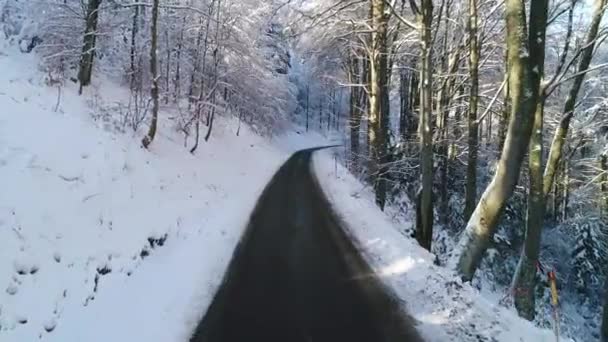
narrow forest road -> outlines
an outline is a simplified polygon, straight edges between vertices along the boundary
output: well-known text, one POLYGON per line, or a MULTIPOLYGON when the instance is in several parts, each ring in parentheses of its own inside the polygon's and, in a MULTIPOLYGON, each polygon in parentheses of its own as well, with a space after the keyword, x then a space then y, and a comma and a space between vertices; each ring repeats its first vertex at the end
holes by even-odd
POLYGON ((223 283, 205 315, 191 338, 192 342, 386 342, 422 342, 411 320, 376 277, 343 231, 312 171, 311 164, 313 149, 296 152, 277 172, 260 198, 244 235, 235 251, 223 283))

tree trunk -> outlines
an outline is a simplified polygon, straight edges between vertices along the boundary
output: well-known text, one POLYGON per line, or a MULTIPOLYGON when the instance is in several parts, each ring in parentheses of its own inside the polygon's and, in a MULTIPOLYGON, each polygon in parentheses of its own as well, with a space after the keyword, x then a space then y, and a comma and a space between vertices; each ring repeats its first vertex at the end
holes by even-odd
POLYGON ((387 42, 388 16, 385 10, 385 0, 372 0, 371 6, 372 26, 372 50, 370 54, 370 83, 368 129, 369 152, 371 157, 370 164, 370 172, 374 184, 376 204, 383 210, 386 202, 386 188, 387 184, 385 175, 386 159, 386 138, 388 126, 388 99, 387 78, 388 56, 387 42))
MULTIPOLYGON (((519 180, 520 169, 529 144, 533 123, 533 115, 538 98, 539 86, 539 80, 531 71, 538 67, 538 51, 529 48, 526 32, 525 4, 519 0, 506 0, 506 17, 509 84, 512 106, 509 125, 504 147, 494 177, 482 195, 453 254, 451 262, 463 280, 468 281, 472 279, 479 264, 496 229, 500 217, 519 180)), ((531 8, 537 8, 536 2, 545 0, 533 0, 531 8)), ((534 19, 537 13, 531 11, 530 17, 534 19)), ((539 33, 532 31, 532 36, 537 37, 539 33)), ((530 28, 540 29, 531 24, 530 28)))
POLYGON ((360 99, 362 95, 362 91, 358 83, 362 81, 360 66, 357 56, 352 56, 350 62, 350 70, 349 74, 351 84, 353 84, 350 89, 350 141, 352 170, 356 172, 358 170, 360 147, 359 149, 360 125, 362 116, 360 99))
POLYGON ((508 125, 511 108, 510 107, 509 75, 508 70, 505 74, 505 78, 506 82, 505 86, 503 90, 504 94, 502 113, 499 123, 498 136, 498 151, 502 151, 504 147, 504 143, 506 138, 506 134, 508 125))
POLYGON ((514 291, 514 303, 519 315, 524 318, 529 320, 533 320, 535 315, 535 294, 537 262, 540 250, 541 233, 544 221, 545 205, 545 200, 543 190, 542 156, 543 150, 542 130, 543 128, 543 105, 540 101, 537 106, 534 125, 529 152, 529 177, 530 187, 528 197, 528 206, 526 224, 526 232, 523 250, 516 270, 514 275, 512 287, 514 291))
POLYGON ((157 30, 159 10, 159 0, 153 0, 152 14, 151 33, 150 58, 150 70, 152 78, 151 95, 153 104, 152 111, 152 118, 148 133, 142 140, 142 144, 146 149, 152 143, 156 135, 158 118, 159 104, 159 86, 157 62, 157 45, 158 37, 157 30))
POLYGON ((319 114, 318 112, 319 118, 319 132, 322 132, 323 122, 323 96, 320 96, 319 99, 319 114))
POLYGON ((561 216, 562 221, 566 221, 568 218, 569 194, 570 196, 569 187, 570 180, 569 171, 569 159, 566 159, 563 164, 563 181, 562 188, 563 186, 562 207, 562 218, 561 216))
POLYGON ((604 218, 608 218, 608 156, 606 153, 602 153, 600 156, 599 164, 601 172, 600 179, 600 191, 599 206, 601 214, 604 218))
POLYGON ((409 71, 401 71, 399 74, 400 80, 399 84, 400 106, 399 126, 399 130, 401 137, 401 142, 406 142, 408 137, 409 129, 409 125, 408 120, 410 115, 409 110, 409 78, 409 71))
POLYGON ((130 88, 133 92, 136 90, 137 78, 136 56, 137 52, 137 37, 139 29, 139 16, 140 6, 134 6, 134 11, 132 19, 131 45, 130 48, 130 88))
POLYGON ((79 69, 78 77, 80 84, 80 88, 79 93, 82 93, 83 87, 90 85, 95 54, 97 31, 97 27, 99 16, 99 10, 102 0, 89 0, 87 10, 86 23, 80 64, 79 69))
POLYGON ((213 52, 213 59, 214 63, 213 70, 213 88, 211 92, 211 98, 212 104, 210 117, 208 130, 205 139, 206 143, 209 140, 212 132, 215 116, 216 110, 216 95, 215 95, 218 83, 219 76, 218 73, 218 69, 221 58, 220 32, 221 26, 221 0, 218 0, 217 5, 216 27, 215 30, 215 42, 216 46, 213 52))
POLYGON ((536 68, 532 70, 532 78, 540 87, 539 94, 534 115, 534 121, 529 150, 529 179, 530 185, 528 199, 528 207, 526 223, 526 232, 523 250, 513 280, 513 287, 515 295, 514 304, 520 316, 529 320, 534 320, 535 309, 536 263, 537 265, 540 249, 541 234, 544 222, 545 208, 545 195, 543 191, 543 136, 544 104, 545 96, 543 86, 541 82, 544 74, 545 42, 545 37, 547 22, 547 16, 548 0, 537 0, 532 3, 531 10, 529 44, 531 51, 535 51, 536 68))
POLYGON ((477 161, 479 137, 477 117, 479 82, 478 76, 479 64, 479 54, 480 50, 478 42, 478 25, 477 0, 469 0, 469 18, 468 22, 469 40, 469 73, 471 86, 470 87, 468 119, 468 146, 467 175, 465 197, 465 204, 464 219, 468 220, 473 212, 476 203, 477 181, 477 161))
POLYGON ((594 0, 594 7, 592 17, 592 21, 584 43, 583 48, 576 71, 577 75, 574 79, 564 106, 561 119, 554 135, 551 145, 546 167, 544 173, 544 193, 549 194, 555 177, 556 170, 559 162, 563 155, 563 150, 569 128, 569 125, 573 115, 578 95, 590 63, 592 59, 599 28, 605 9, 607 0, 594 0))
POLYGON ((166 54, 167 61, 166 59, 165 74, 165 79, 164 100, 165 104, 169 104, 170 78, 171 52, 171 48, 169 38, 169 34, 168 29, 165 29, 165 32, 166 54))
MULTIPOLYGON (((215 0, 212 0, 208 7, 208 14, 206 20, 206 26, 204 35, 203 50, 200 76, 200 85, 199 94, 196 105, 196 136, 195 145, 191 148, 190 153, 194 153, 197 149, 199 145, 200 131, 200 123, 202 116, 202 111, 205 106, 204 102, 205 98, 205 77, 208 47, 209 43, 209 29, 213 14, 215 4, 215 0)), ((197 49, 196 59, 199 59, 199 53, 197 49)), ((197 42, 197 48, 200 48, 200 42, 197 42)), ((209 127, 209 114, 207 120, 207 124, 209 127)), ((198 62, 195 66, 195 70, 197 70, 198 62)), ((202 37, 199 32, 199 39, 202 37)))
POLYGON ((307 83, 306 90, 306 132, 310 131, 309 130, 309 112, 310 104, 309 99, 310 87, 307 83))
POLYGON ((186 22, 186 17, 184 17, 180 31, 180 35, 179 37, 176 55, 176 73, 174 81, 174 87, 173 102, 177 102, 181 95, 181 58, 184 39, 184 33, 186 22))
POLYGON ((421 188, 418 213, 420 217, 417 220, 416 237, 421 246, 430 251, 431 249, 433 230, 433 160, 432 123, 432 106, 433 102, 432 85, 432 31, 431 27, 433 16, 433 7, 432 0, 422 0, 420 12, 418 15, 418 22, 420 34, 421 49, 420 54, 421 58, 420 79, 421 86, 420 97, 420 119, 418 131, 420 142, 421 188))

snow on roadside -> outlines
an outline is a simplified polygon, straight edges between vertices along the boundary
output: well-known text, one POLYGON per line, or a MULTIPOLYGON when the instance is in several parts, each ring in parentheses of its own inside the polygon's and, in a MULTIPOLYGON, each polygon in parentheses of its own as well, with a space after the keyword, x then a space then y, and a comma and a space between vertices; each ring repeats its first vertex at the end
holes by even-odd
POLYGON ((313 160, 314 168, 320 183, 337 213, 347 225, 348 232, 360 249, 376 273, 403 302, 407 310, 419 323, 418 327, 424 338, 430 342, 458 341, 463 342, 473 341, 528 342, 552 342, 556 339, 551 331, 540 329, 529 322, 519 318, 515 313, 486 299, 468 284, 463 284, 446 269, 433 265, 433 256, 418 246, 414 240, 403 235, 384 213, 379 210, 375 204, 371 190, 363 186, 350 172, 340 165, 336 166, 330 149, 316 153, 313 160))
POLYGON ((196 155, 187 154, 180 137, 172 133, 172 124, 163 118, 159 136, 148 152, 140 147, 141 133, 132 135, 115 133, 99 128, 105 124, 91 120, 91 100, 109 103, 128 92, 112 84, 99 84, 99 94, 78 97, 76 85, 70 84, 63 88, 61 102, 56 111, 57 89, 44 86, 35 55, 22 54, 0 39, 0 205, 0 341, 184 341, 210 302, 258 196, 274 172, 293 150, 287 137, 280 148, 242 127, 239 137, 235 137, 236 123, 224 118, 217 119, 211 141, 202 143, 196 155))

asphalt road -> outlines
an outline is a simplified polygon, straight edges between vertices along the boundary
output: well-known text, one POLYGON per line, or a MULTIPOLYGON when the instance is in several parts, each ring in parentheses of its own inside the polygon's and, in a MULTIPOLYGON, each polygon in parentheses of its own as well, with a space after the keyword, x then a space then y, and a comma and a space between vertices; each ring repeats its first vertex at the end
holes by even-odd
POLYGON ((410 319, 398 302, 378 280, 343 231, 340 223, 319 186, 311 168, 311 156, 314 150, 305 150, 296 153, 279 169, 260 197, 245 233, 237 247, 222 284, 208 310, 191 338, 192 342, 380 342, 386 341, 413 342, 422 341, 410 319))

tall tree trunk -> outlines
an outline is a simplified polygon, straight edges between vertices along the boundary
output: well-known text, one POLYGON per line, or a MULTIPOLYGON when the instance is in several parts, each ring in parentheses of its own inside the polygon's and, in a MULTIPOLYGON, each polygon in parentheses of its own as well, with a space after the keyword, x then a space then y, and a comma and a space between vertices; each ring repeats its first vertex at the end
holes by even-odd
POLYGON ((360 61, 356 55, 352 55, 350 61, 349 72, 350 82, 355 86, 351 86, 350 91, 350 121, 349 119, 351 156, 352 170, 356 172, 358 171, 359 164, 360 144, 360 126, 362 117, 361 106, 362 89, 360 83, 363 83, 363 79, 361 71, 360 61))
POLYGON ((79 93, 82 93, 83 87, 90 85, 95 54, 97 31, 97 27, 99 16, 99 10, 102 0, 89 0, 87 10, 85 31, 83 41, 83 46, 80 63, 78 77, 80 84, 79 93))
MULTIPOLYGON (((198 51, 196 57, 198 61, 199 56, 202 61, 201 66, 200 79, 199 86, 200 86, 198 98, 196 104, 196 138, 194 146, 190 149, 190 153, 195 153, 199 145, 200 131, 200 124, 202 116, 202 111, 205 106, 204 102, 205 98, 205 77, 208 47, 209 43, 209 30, 212 19, 215 4, 216 0, 212 0, 208 7, 208 14, 206 18, 206 26, 204 34, 203 51, 201 58, 198 51)), ((197 43, 197 48, 200 48, 200 40, 197 43)), ((198 62, 195 66, 195 71, 198 67, 198 62)), ((198 40, 202 37, 199 32, 198 40)))
POLYGON ((385 0, 372 0, 371 6, 372 26, 372 50, 370 54, 370 84, 368 128, 368 132, 369 150, 371 158, 370 164, 371 168, 370 172, 373 176, 376 204, 383 210, 385 205, 386 197, 386 187, 387 185, 385 172, 387 152, 386 139, 388 127, 388 96, 387 81, 388 55, 387 42, 388 16, 385 10, 385 0))
POLYGON ((130 51, 130 87, 131 91, 135 91, 137 82, 137 65, 136 61, 137 49, 137 37, 139 29, 139 16, 140 6, 135 5, 132 20, 131 42, 130 51))
MULTIPOLYGON (((471 280, 487 248, 489 242, 495 232, 500 217, 519 180, 520 169, 530 140, 534 118, 533 114, 538 100, 539 80, 532 72, 538 65, 538 53, 535 46, 528 46, 526 27, 525 4, 519 0, 506 0, 507 49, 508 53, 509 85, 511 96, 511 115, 505 143, 494 177, 482 195, 453 254, 451 262, 465 282, 471 280)), ((531 12, 529 17, 534 18, 539 15, 537 2, 546 0, 532 0, 531 12)), ((545 29, 530 25, 531 37, 537 37, 539 33, 533 30, 545 29)))
POLYGON ((480 50, 478 42, 478 15, 477 0, 469 0, 469 18, 468 22, 469 40, 469 73, 470 81, 469 108, 467 122, 468 120, 468 146, 467 175, 465 197, 465 204, 464 219, 468 220, 473 212, 476 203, 477 181, 477 162, 479 137, 477 117, 479 82, 478 74, 479 66, 479 54, 480 50))
POLYGON ((307 84, 306 89, 306 132, 310 131, 309 130, 309 117, 310 103, 309 98, 310 88, 309 84, 307 84))
POLYGON ((530 185, 528 199, 528 207, 526 223, 526 232, 523 250, 513 280, 513 287, 515 295, 514 304, 520 316, 533 321, 535 313, 535 299, 536 271, 540 248, 541 234, 544 222, 545 208, 545 195, 543 191, 543 136, 544 104, 545 96, 542 81, 544 73, 545 43, 545 37, 547 21, 548 0, 536 0, 532 5, 531 10, 529 44, 531 51, 536 51, 536 68, 532 70, 532 79, 537 82, 540 88, 534 116, 534 121, 529 150, 529 181, 530 185))
POLYGON ((166 54, 165 78, 164 100, 165 104, 169 104, 170 79, 171 80, 170 76, 171 56, 171 49, 168 29, 165 29, 165 32, 166 54))
POLYGON ((418 14, 418 21, 421 46, 420 57, 421 64, 420 71, 420 81, 421 85, 420 98, 420 119, 418 131, 420 141, 421 189, 417 212, 419 216, 417 219, 416 237, 421 246, 430 251, 431 249, 433 230, 433 157, 432 126, 432 107, 433 103, 432 84, 432 33, 433 5, 432 0, 422 0, 420 11, 418 14))
POLYGON ((573 117, 578 95, 587 71, 591 62, 601 21, 605 10, 607 0, 594 0, 594 6, 591 24, 587 33, 583 48, 576 71, 577 76, 574 79, 563 108, 562 117, 556 130, 552 141, 546 167, 544 173, 544 193, 548 194, 550 191, 555 178, 555 175, 558 164, 563 155, 563 150, 569 128, 570 121, 573 117))
POLYGON ((322 132, 323 122, 323 96, 320 96, 319 99, 319 114, 318 112, 319 120, 319 132, 322 132))
POLYGON ((536 275, 537 265, 540 249, 541 234, 544 221, 545 205, 545 199, 543 191, 543 179, 542 164, 543 142, 542 138, 543 122, 543 103, 539 101, 535 115, 535 120, 529 152, 529 177, 530 187, 528 197, 528 206, 526 224, 526 232, 524 246, 513 280, 512 288, 514 289, 514 304, 520 316, 529 320, 533 320, 535 313, 535 295, 536 275))
POLYGON ((180 31, 176 55, 176 73, 174 81, 174 88, 173 101, 176 103, 181 95, 181 59, 184 37, 184 33, 186 22, 186 17, 184 17, 180 31))
POLYGON ((219 76, 218 74, 219 70, 218 69, 221 58, 222 49, 220 44, 221 16, 221 0, 217 0, 216 26, 215 29, 215 42, 216 46, 213 52, 213 59, 214 63, 213 70, 213 88, 210 95, 211 97, 212 104, 210 117, 208 130, 205 139, 206 143, 208 141, 211 135, 216 111, 216 97, 215 93, 217 88, 219 76))
POLYGON ((158 27, 159 4, 159 0, 153 0, 152 14, 151 33, 150 58, 150 70, 152 79, 151 92, 152 102, 153 102, 151 123, 147 135, 142 140, 142 144, 146 149, 152 143, 156 135, 158 118, 159 104, 159 78, 157 65, 158 27))
POLYGON ((408 121, 409 115, 409 91, 408 87, 409 83, 409 72, 405 71, 401 71, 399 74, 400 80, 399 85, 400 105, 399 128, 399 132, 401 136, 401 140, 404 142, 407 141, 409 130, 409 125, 408 121))
POLYGON ((562 221, 566 221, 568 218, 569 194, 570 195, 569 189, 570 179, 570 174, 569 176, 570 168, 570 161, 567 157, 563 164, 563 181, 562 188, 563 186, 562 205, 562 218, 561 216, 562 221))

